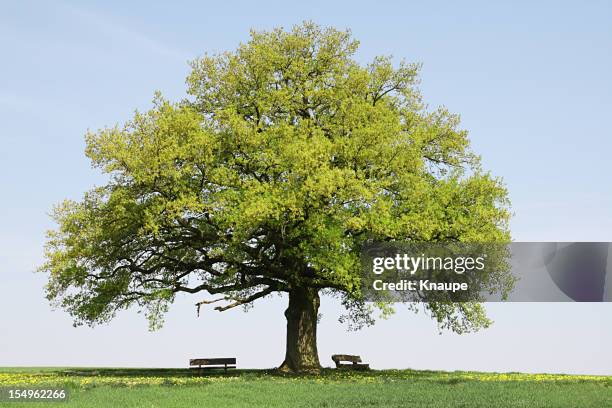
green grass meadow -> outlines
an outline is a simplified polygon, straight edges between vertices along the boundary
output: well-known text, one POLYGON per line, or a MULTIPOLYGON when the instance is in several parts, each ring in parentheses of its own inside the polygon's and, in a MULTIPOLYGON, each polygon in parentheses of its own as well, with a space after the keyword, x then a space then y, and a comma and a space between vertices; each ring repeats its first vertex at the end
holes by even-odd
POLYGON ((128 407, 350 407, 497 407, 612 407, 612 376, 582 376, 539 374, 417 371, 413 370, 373 370, 365 372, 325 369, 320 376, 285 376, 270 370, 236 370, 229 373, 209 372, 201 376, 186 369, 34 368, 0 368, 0 387, 42 388, 66 387, 71 395, 67 402, 0 402, 0 407, 128 407))

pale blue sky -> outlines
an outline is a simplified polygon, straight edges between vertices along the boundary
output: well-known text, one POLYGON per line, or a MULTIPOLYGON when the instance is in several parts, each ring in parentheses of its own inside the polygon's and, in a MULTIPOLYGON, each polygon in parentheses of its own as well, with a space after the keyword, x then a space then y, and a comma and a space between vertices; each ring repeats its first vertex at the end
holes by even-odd
MULTIPOLYGON (((483 156, 484 167, 506 180, 513 204, 512 236, 517 240, 556 241, 612 241, 612 185, 609 181, 612 103, 612 3, 606 1, 536 2, 355 2, 312 1, 295 5, 280 1, 151 4, 147 2, 3 2, 0 6, 0 327, 0 365, 184 366, 190 356, 237 355, 241 366, 270 367, 282 361, 284 342, 284 299, 262 300, 253 311, 206 312, 197 320, 192 303, 200 298, 181 298, 169 314, 167 327, 156 333, 147 332, 145 319, 131 312, 125 313, 107 327, 73 329, 64 311, 51 312, 42 294, 43 276, 31 273, 40 261, 45 229, 53 227, 46 213, 62 198, 76 198, 101 179, 83 156, 83 132, 126 120, 135 108, 146 109, 156 88, 173 100, 184 96, 188 60, 205 52, 229 50, 247 38, 249 28, 266 29, 311 19, 321 24, 351 29, 362 45, 356 58, 364 63, 380 53, 423 63, 422 90, 431 107, 441 104, 462 115, 464 128, 469 129, 474 150, 483 156)), ((401 312, 385 322, 358 333, 347 333, 336 320, 340 307, 330 299, 323 301, 319 346, 322 363, 329 365, 332 352, 359 353, 375 367, 396 367, 598 373, 612 374, 612 304, 496 304, 488 306, 495 327, 472 336, 438 335, 434 324, 423 317, 401 312)))

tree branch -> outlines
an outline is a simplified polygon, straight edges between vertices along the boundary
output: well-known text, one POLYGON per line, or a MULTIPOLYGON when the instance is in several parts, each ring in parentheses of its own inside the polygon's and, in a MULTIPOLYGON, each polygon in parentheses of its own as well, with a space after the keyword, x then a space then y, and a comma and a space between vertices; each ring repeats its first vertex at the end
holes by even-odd
POLYGON ((234 303, 229 304, 225 306, 219 306, 215 307, 215 310, 220 311, 224 311, 241 305, 250 303, 255 300, 259 298, 263 297, 273 292, 275 290, 269 287, 264 290, 242 299, 236 299, 234 303))

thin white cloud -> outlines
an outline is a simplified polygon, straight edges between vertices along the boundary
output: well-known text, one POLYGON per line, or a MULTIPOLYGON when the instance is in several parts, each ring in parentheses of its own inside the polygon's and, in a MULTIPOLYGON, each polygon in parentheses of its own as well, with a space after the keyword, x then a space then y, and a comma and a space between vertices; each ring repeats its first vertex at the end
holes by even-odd
POLYGON ((162 57, 171 58, 179 58, 183 60, 187 60, 188 56, 176 48, 167 45, 161 41, 152 38, 126 25, 107 15, 77 7, 73 5, 63 4, 66 11, 72 15, 74 19, 90 28, 94 28, 102 34, 108 37, 121 42, 123 44, 130 44, 140 49, 162 57))
POLYGON ((0 106, 4 109, 9 109, 15 111, 28 111, 32 109, 34 105, 32 99, 25 96, 0 90, 0 106))

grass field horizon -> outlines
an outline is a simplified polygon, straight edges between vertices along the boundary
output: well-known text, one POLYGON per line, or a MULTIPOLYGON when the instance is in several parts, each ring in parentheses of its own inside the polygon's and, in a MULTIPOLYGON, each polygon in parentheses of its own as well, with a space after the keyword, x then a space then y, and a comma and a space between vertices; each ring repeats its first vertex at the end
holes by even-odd
MULTIPOLYGON (((240 369, 227 372, 211 371, 201 376, 192 370, 175 368, 43 367, 0 367, 0 387, 30 388, 53 387, 67 388, 71 396, 67 402, 22 403, 18 406, 51 406, 55 404, 62 406, 95 407, 113 406, 130 407, 179 407, 192 405, 237 407, 248 406, 309 406, 328 407, 361 405, 366 406, 403 406, 412 405, 436 407, 466 406, 473 407, 602 407, 612 406, 612 376, 595 375, 500 373, 467 371, 391 370, 351 371, 347 370, 323 369, 320 375, 283 375, 272 369, 240 369)), ((0 406, 16 406, 11 402, 3 402, 0 406)))

